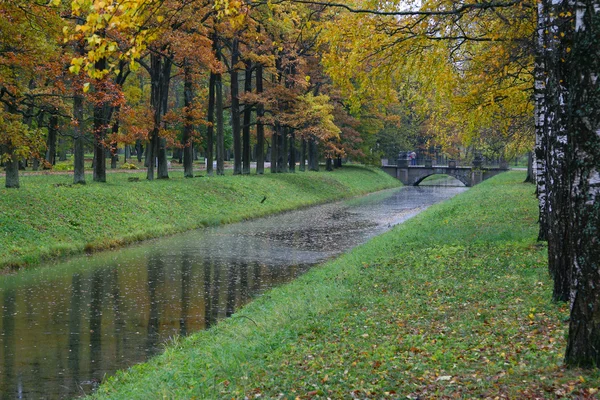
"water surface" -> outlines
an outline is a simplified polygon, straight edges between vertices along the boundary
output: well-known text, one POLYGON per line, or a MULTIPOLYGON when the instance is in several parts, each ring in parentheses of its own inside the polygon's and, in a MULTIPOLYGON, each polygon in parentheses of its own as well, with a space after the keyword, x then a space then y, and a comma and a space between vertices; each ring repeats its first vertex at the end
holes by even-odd
POLYGON ((413 216, 430 205, 461 193, 465 188, 405 187, 333 204, 329 204, 237 224, 193 231, 120 250, 79 257, 1 278, 0 286, 0 392, 3 399, 25 398, 40 399, 68 398, 91 392, 106 376, 157 354, 169 338, 207 328, 269 288, 292 280, 312 266, 364 242, 413 216))

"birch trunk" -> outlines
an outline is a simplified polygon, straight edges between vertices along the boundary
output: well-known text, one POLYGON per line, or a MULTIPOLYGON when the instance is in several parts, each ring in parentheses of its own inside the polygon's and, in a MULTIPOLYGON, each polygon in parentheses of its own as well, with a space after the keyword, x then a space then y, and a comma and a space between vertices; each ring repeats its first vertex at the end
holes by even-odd
POLYGON ((569 204, 569 180, 567 176, 567 152, 568 148, 567 101, 569 90, 565 77, 565 63, 563 62, 565 50, 564 42, 558 40, 560 30, 564 30, 567 25, 559 16, 564 11, 563 6, 552 0, 545 0, 538 4, 539 21, 538 52, 536 60, 536 85, 537 127, 539 148, 537 152, 539 173, 540 219, 541 224, 540 237, 545 236, 548 242, 548 263, 549 271, 554 281, 553 300, 558 301, 568 301, 571 281, 570 247, 569 243, 570 227, 568 222, 569 204), (546 226, 544 233, 542 223, 546 226), (540 68, 544 71, 541 75, 540 68))
POLYGON ((600 154, 600 83, 598 79, 600 72, 600 57, 597 41, 600 34, 600 0, 585 0, 577 2, 577 6, 569 4, 571 13, 576 16, 576 25, 570 53, 565 64, 570 72, 569 80, 570 130, 569 135, 572 158, 570 176, 572 180, 570 218, 573 230, 578 235, 572 235, 570 243, 572 247, 571 260, 574 270, 574 279, 571 296, 572 302, 568 341, 565 362, 569 366, 592 367, 600 367, 600 285, 600 154))

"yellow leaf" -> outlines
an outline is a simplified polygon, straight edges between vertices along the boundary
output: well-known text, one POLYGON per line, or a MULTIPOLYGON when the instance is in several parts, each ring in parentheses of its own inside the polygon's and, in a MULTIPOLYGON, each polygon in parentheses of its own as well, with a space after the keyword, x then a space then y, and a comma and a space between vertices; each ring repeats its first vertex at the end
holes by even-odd
POLYGON ((83 92, 86 93, 88 92, 90 87, 90 83, 88 82, 86 82, 83 86, 83 92))
POLYGON ((164 17, 162 16, 157 16, 157 21, 160 23, 162 23, 164 19, 164 17))

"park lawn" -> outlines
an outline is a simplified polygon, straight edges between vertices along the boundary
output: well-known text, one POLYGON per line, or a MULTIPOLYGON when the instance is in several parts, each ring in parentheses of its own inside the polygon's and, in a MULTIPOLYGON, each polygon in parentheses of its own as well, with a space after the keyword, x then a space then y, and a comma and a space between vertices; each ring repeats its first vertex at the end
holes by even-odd
POLYGON ((402 185, 398 181, 377 169, 357 166, 348 166, 332 172, 300 172, 293 174, 276 174, 233 176, 229 170, 226 176, 185 179, 182 172, 172 172, 169 180, 146 181, 144 172, 107 174, 107 184, 90 182, 86 185, 71 185, 72 175, 21 176, 21 189, 0 189, 0 268, 36 264, 43 260, 77 253, 113 248, 146 239, 163 236, 200 227, 233 222, 306 206, 350 197, 402 185))
POLYGON ((315 268, 293 282, 271 290, 213 328, 188 337, 174 339, 162 355, 110 377, 93 397, 114 399, 173 398, 185 399, 258 398, 314 399, 319 398, 595 398, 600 382, 598 371, 566 370, 562 365, 569 307, 551 302, 551 283, 547 271, 547 249, 537 241, 537 209, 533 185, 521 183, 526 174, 511 171, 493 178, 448 201, 432 207, 416 217, 335 260, 315 268))

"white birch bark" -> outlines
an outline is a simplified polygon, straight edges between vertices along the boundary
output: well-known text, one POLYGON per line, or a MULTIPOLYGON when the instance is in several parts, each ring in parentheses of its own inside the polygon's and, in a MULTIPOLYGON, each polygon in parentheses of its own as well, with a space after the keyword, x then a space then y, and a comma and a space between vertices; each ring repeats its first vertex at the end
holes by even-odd
POLYGON ((569 222, 576 234, 571 237, 571 259, 574 277, 571 294, 571 314, 565 363, 569 366, 591 367, 597 368, 600 364, 600 189, 600 86, 597 78, 600 73, 600 50, 597 45, 600 34, 600 0, 584 0, 571 3, 571 14, 575 16, 571 53, 567 60, 572 71, 569 85, 570 89, 568 105, 570 118, 568 128, 570 166, 569 177, 572 183, 570 194, 571 207, 569 222))

